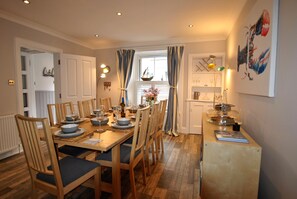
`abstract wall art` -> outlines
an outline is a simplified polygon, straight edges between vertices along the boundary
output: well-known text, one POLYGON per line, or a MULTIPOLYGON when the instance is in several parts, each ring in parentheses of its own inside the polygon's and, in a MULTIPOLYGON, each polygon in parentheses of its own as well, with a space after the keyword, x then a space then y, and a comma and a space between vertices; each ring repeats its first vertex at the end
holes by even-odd
POLYGON ((274 97, 275 70, 276 66, 276 57, 277 35, 278 5, 278 0, 258 0, 248 13, 242 24, 242 27, 239 32, 238 42, 237 61, 236 84, 236 90, 241 93, 265 96, 274 97))

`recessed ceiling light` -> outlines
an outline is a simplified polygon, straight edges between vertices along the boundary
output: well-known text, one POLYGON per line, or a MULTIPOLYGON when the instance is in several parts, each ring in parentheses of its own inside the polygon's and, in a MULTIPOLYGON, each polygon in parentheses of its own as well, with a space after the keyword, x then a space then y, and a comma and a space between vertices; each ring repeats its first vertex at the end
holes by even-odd
POLYGON ((93 35, 98 38, 100 36, 97 34, 93 35))
POLYGON ((188 27, 191 28, 195 26, 193 24, 189 24, 188 27))
POLYGON ((117 12, 117 15, 120 16, 123 14, 121 12, 117 12))
POLYGON ((29 0, 23 0, 23 3, 28 4, 30 3, 29 0))

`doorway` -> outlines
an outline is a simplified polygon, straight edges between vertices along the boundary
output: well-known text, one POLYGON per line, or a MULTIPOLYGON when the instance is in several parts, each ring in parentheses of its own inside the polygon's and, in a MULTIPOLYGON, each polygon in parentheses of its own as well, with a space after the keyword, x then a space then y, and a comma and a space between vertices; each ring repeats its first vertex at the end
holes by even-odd
POLYGON ((55 103, 54 75, 54 58, 53 53, 42 52, 38 50, 21 47, 21 63, 22 83, 23 103, 25 116, 42 118, 48 116, 47 109, 47 104, 51 104, 55 103))
POLYGON ((26 115, 32 117, 48 117, 46 104, 53 103, 57 102, 57 91, 59 94, 59 89, 55 89, 55 83, 61 81, 55 75, 53 68, 57 65, 57 61, 60 54, 62 50, 31 41, 22 39, 20 38, 16 38, 16 85, 17 91, 18 113, 26 115))

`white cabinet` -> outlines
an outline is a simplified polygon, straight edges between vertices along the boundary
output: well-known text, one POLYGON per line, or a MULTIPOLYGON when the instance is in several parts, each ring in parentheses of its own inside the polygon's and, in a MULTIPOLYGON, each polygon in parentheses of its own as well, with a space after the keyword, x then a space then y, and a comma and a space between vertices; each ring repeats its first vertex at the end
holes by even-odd
POLYGON ((202 101, 192 100, 188 100, 189 107, 188 116, 188 132, 191 134, 201 134, 202 126, 202 113, 205 112, 213 107, 213 105, 211 101, 202 101))
POLYGON ((213 106, 213 101, 216 97, 216 101, 220 98, 223 91, 224 85, 224 72, 216 70, 219 67, 224 66, 224 53, 211 53, 209 54, 190 54, 188 61, 188 98, 187 102, 188 107, 187 114, 187 125, 188 133, 193 134, 201 134, 202 118, 202 113, 214 107, 213 106), (208 63, 210 63, 209 55, 213 55, 217 58, 215 58, 216 67, 212 69, 208 69, 208 63), (200 95, 199 98, 194 100, 194 93, 198 91, 200 95))
POLYGON ((200 103, 194 102, 190 102, 189 114, 189 133, 192 134, 201 134, 202 119, 203 105, 200 103))

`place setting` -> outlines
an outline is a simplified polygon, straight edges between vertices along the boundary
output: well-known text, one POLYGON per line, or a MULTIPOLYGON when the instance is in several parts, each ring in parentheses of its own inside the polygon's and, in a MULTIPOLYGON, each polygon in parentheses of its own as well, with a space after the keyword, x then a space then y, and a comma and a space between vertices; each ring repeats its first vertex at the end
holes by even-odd
POLYGON ((114 128, 120 129, 124 129, 131 128, 135 126, 136 125, 130 122, 132 121, 128 118, 118 118, 118 119, 110 125, 114 128))
POLYGON ((74 113, 72 114, 66 115, 64 120, 61 121, 62 124, 78 124, 83 122, 84 120, 85 122, 85 118, 81 118, 77 115, 79 114, 74 113))
POLYGON ((86 129, 82 128, 77 127, 80 125, 76 124, 65 124, 60 127, 61 129, 55 132, 54 135, 56 136, 65 138, 74 137, 81 135, 86 131, 84 130, 86 129))

